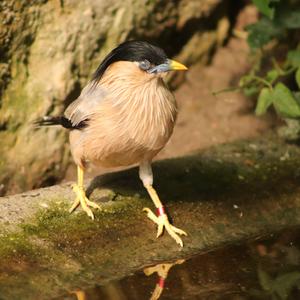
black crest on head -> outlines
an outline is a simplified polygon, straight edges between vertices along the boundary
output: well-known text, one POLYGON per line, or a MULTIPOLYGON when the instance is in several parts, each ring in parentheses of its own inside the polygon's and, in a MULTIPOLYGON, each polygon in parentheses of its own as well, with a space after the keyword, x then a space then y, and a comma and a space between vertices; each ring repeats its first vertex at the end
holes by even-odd
POLYGON ((108 66, 115 62, 120 61, 137 61, 137 62, 145 60, 145 59, 155 66, 163 63, 166 61, 167 57, 164 51, 160 48, 150 44, 150 43, 143 41, 128 41, 121 44, 110 52, 105 58, 99 66, 93 76, 92 80, 97 83, 99 82, 108 66))

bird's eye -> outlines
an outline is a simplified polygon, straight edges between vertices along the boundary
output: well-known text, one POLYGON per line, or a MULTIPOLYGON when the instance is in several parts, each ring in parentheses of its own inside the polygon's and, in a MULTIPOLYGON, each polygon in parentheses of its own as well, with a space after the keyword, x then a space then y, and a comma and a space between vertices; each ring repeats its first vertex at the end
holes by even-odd
POLYGON ((149 61, 145 59, 146 60, 142 60, 144 61, 139 62, 139 66, 141 69, 146 71, 147 69, 148 71, 151 65, 149 61))

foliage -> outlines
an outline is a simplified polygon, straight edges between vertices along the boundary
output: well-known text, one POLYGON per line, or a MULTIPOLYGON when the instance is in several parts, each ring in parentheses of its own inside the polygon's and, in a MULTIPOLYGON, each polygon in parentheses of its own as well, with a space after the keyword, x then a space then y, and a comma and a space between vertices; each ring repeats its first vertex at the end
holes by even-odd
POLYGON ((264 292, 264 298, 278 300, 276 299, 284 300, 288 299, 291 292, 293 288, 297 287, 300 281, 300 272, 297 271, 280 274, 280 273, 273 279, 267 272, 260 268, 258 268, 258 277, 261 287, 264 292))
POLYGON ((300 22, 300 6, 299 2, 291 0, 251 0, 262 15, 257 22, 246 27, 248 34, 247 42, 256 58, 254 65, 248 74, 244 76, 240 79, 239 86, 246 95, 258 95, 258 99, 255 111, 257 115, 263 115, 272 105, 281 117, 289 119, 300 119, 300 42, 297 46, 297 33, 299 36, 300 22), (295 83, 292 89, 286 84, 287 80, 292 78, 295 83), (276 51, 283 49, 283 56, 276 55, 276 51))

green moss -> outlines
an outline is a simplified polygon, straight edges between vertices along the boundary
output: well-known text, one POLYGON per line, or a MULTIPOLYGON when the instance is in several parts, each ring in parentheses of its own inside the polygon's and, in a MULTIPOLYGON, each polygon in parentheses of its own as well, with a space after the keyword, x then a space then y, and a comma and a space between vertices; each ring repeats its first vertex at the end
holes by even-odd
POLYGON ((145 201, 134 198, 119 196, 114 201, 105 205, 103 211, 95 211, 95 221, 91 220, 83 211, 70 214, 68 211, 68 206, 64 204, 57 204, 53 205, 48 209, 42 209, 33 217, 31 221, 20 225, 20 230, 13 233, 6 232, 3 228, 0 238, 0 272, 10 272, 9 263, 13 262, 19 267, 11 267, 12 271, 17 268, 18 271, 36 266, 48 265, 50 261, 56 262, 61 262, 64 267, 71 257, 78 257, 83 265, 89 262, 90 257, 94 255, 94 249, 99 247, 99 243, 104 245, 110 241, 102 238, 110 231, 113 237, 116 224, 126 227, 136 219, 136 211, 137 207, 141 209, 145 201))
MULTIPOLYGON (((144 201, 135 198, 118 196, 114 202, 107 203, 103 205, 103 210, 101 211, 94 210, 95 220, 90 219, 85 212, 81 211, 70 214, 66 205, 52 205, 48 210, 40 210, 32 220, 32 222, 21 225, 22 229, 27 236, 36 236, 52 242, 59 249, 64 248, 65 251, 73 251, 75 245, 76 247, 76 252, 82 247, 86 248, 92 238, 96 239, 106 231, 114 227, 122 218, 122 223, 126 224, 126 222, 132 220, 134 214, 136 214, 137 208, 142 209, 144 201)), ((88 249, 81 249, 85 251, 88 249)))
POLYGON ((1 263, 3 259, 5 259, 15 257, 32 257, 32 258, 36 257, 37 253, 39 253, 38 248, 38 247, 33 245, 31 241, 29 240, 29 236, 25 233, 24 232, 12 233, 7 233, 6 234, 4 230, 0 230, 5 233, 1 233, 0 242, 0 251, 1 263))

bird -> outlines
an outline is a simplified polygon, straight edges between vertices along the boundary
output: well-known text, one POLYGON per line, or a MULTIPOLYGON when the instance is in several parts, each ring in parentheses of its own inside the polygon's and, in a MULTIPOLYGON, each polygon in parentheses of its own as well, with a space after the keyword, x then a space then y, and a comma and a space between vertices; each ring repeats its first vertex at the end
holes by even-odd
POLYGON ((153 186, 153 174, 151 166, 152 160, 165 146, 172 134, 176 119, 178 110, 175 98, 165 81, 165 75, 169 72, 175 70, 187 70, 186 66, 168 57, 163 49, 148 42, 137 40, 130 40, 122 43, 112 50, 99 65, 91 79, 82 90, 78 98, 72 102, 60 116, 45 116, 37 122, 39 126, 59 125, 69 130, 69 138, 71 154, 77 167, 77 184, 72 185, 76 197, 69 211, 73 212, 79 205, 94 220, 94 214, 91 208, 102 209, 98 204, 89 200, 86 195, 84 187, 84 172, 88 163, 108 168, 139 165, 139 176, 157 210, 157 215, 148 208, 143 209, 149 219, 157 224, 157 237, 161 236, 165 230, 183 248, 182 234, 186 237, 187 233, 171 224, 165 208, 153 186))

